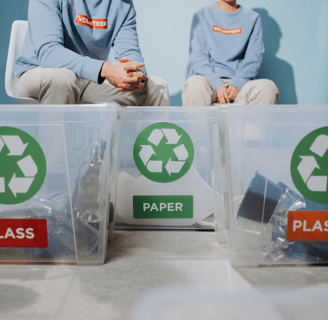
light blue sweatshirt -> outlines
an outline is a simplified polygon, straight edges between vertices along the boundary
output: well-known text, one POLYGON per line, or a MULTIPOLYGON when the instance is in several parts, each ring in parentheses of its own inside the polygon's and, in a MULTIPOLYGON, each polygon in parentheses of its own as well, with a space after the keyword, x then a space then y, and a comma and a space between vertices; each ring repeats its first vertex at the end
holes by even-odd
POLYGON ((201 9, 194 14, 192 23, 190 45, 190 54, 191 66, 194 74, 206 77, 211 83, 214 89, 217 90, 224 85, 220 78, 223 77, 232 79, 229 85, 236 86, 239 92, 245 83, 256 76, 259 70, 262 60, 264 49, 262 38, 262 30, 260 17, 256 12, 247 9, 240 6, 238 10, 233 13, 224 11, 218 8, 216 4, 214 4, 201 9))
POLYGON ((131 0, 29 0, 28 18, 29 26, 24 43, 23 54, 15 63, 15 75, 19 76, 24 72, 39 65, 45 68, 65 68, 71 70, 78 76, 100 84, 103 80, 99 76, 102 65, 107 60, 110 49, 113 45, 115 53, 115 58, 127 57, 133 61, 144 62, 139 46, 136 27, 136 12, 131 0))

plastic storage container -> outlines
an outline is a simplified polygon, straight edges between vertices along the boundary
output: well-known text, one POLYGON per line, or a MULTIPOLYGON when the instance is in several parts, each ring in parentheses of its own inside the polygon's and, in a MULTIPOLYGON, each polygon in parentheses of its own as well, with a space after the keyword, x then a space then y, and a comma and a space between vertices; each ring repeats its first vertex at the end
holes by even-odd
POLYGON ((224 178, 224 200, 229 219, 226 222, 232 266, 251 266, 285 264, 323 263, 328 261, 328 186, 327 182, 328 170, 328 108, 323 106, 235 106, 230 108, 219 107, 220 118, 220 145, 222 158, 221 168, 224 178))
POLYGON ((120 228, 143 228, 214 229, 212 186, 212 131, 218 115, 215 108, 148 107, 150 108, 143 108, 121 108, 121 137, 118 182, 115 210, 115 226, 120 228))
POLYGON ((0 163, 0 263, 69 263, 81 265, 99 265, 104 263, 106 256, 108 230, 113 230, 113 207, 110 195, 115 187, 116 162, 118 156, 114 159, 119 137, 119 130, 116 126, 117 120, 117 108, 113 105, 43 106, 0 106, 0 163))

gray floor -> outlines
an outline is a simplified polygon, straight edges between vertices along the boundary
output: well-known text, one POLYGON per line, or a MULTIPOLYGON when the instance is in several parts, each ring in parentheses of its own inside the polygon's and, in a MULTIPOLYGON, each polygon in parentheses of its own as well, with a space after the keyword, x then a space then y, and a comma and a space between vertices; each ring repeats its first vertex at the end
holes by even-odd
POLYGON ((116 231, 114 241, 108 249, 108 262, 102 267, 48 266, 33 265, 18 266, 0 265, 0 319, 136 319, 140 320, 157 319, 161 320, 192 319, 328 319, 328 267, 288 267, 233 269, 228 265, 226 248, 216 243, 213 232, 145 231, 116 231))

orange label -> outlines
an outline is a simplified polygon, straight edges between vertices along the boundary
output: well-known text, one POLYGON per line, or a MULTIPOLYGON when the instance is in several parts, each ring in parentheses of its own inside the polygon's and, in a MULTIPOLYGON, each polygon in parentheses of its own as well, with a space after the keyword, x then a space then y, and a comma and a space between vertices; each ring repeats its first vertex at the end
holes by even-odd
POLYGON ((92 29, 108 29, 108 23, 107 19, 92 19, 87 17, 87 16, 80 14, 78 14, 75 22, 78 24, 89 27, 92 29))
POLYGON ((328 241, 328 211, 291 211, 288 213, 287 236, 287 241, 328 241))
POLYGON ((231 29, 224 29, 218 26, 216 26, 214 25, 212 30, 215 32, 223 33, 224 34, 229 35, 240 34, 242 33, 242 29, 241 28, 231 29))

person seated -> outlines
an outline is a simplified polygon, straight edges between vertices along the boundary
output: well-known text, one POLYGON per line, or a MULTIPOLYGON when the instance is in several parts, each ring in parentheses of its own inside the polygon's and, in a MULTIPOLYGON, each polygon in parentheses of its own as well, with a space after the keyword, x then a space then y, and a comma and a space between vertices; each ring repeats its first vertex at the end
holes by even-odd
POLYGON ((148 77, 139 45, 136 26, 136 13, 132 0, 104 0, 96 1, 74 0, 29 0, 28 19, 29 24, 23 48, 23 53, 15 63, 15 74, 18 78, 18 89, 21 96, 37 99, 42 104, 75 104, 80 101, 93 102, 113 102, 123 106, 169 106, 169 99, 167 85, 163 79, 148 77), (115 57, 120 62, 112 63, 107 61, 109 53, 113 46, 115 57))
POLYGON ((271 80, 264 79, 254 80, 260 68, 264 51, 261 22, 260 16, 255 12, 238 5, 235 0, 220 0, 214 4, 201 9, 193 15, 190 43, 190 56, 192 75, 184 84, 182 94, 183 106, 210 106, 214 103, 224 104, 233 103, 243 105, 253 104, 260 105, 276 104, 279 96, 279 90, 271 80))

